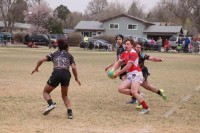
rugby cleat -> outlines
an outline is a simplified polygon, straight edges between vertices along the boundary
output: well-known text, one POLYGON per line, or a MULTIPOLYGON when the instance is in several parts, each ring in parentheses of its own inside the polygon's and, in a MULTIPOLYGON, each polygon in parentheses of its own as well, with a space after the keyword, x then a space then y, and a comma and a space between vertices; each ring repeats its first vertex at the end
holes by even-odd
POLYGON ((166 102, 167 98, 167 97, 163 89, 160 89, 160 92, 162 97, 166 102))
POLYGON ((143 110, 138 113, 142 115, 145 114, 146 114, 150 112, 150 111, 149 107, 148 109, 143 109, 143 110))
POLYGON ((53 105, 48 106, 46 110, 44 111, 43 115, 47 115, 57 106, 55 105, 56 103, 51 104, 53 105))

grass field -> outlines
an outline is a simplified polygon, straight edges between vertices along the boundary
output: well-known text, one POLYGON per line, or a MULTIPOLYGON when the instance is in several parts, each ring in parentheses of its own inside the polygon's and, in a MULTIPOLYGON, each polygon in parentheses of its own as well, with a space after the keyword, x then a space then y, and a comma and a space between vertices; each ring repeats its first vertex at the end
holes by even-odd
POLYGON ((66 118, 66 110, 61 98, 60 88, 58 87, 53 91, 52 96, 53 100, 57 103, 57 107, 47 116, 43 116, 42 113, 45 109, 47 105, 42 95, 43 88, 52 71, 52 62, 45 63, 40 67, 39 72, 32 75, 30 74, 39 59, 54 50, 45 47, 34 49, 22 47, 0 47, 0 133, 76 133, 162 133, 167 133, 171 132, 178 133, 196 133, 200 131, 200 55, 169 53, 160 53, 154 52, 149 54, 163 59, 163 63, 145 62, 151 74, 148 80, 159 88, 163 88, 168 96, 168 101, 164 101, 161 97, 142 88, 141 89, 151 110, 149 114, 140 116, 135 108, 136 104, 130 105, 125 104, 131 97, 118 93, 117 88, 121 81, 118 79, 112 80, 108 78, 104 70, 105 67, 115 61, 115 52, 94 51, 90 51, 77 48, 70 48, 70 51, 75 58, 78 69, 79 78, 83 86, 78 86, 72 76, 69 93, 72 104, 74 115, 74 119, 70 120, 66 118))

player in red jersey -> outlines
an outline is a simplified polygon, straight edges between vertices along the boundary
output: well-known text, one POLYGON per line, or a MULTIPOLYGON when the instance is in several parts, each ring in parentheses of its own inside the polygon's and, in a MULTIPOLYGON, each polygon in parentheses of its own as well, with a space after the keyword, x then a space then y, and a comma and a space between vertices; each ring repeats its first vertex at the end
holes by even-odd
POLYGON ((140 86, 143 81, 143 77, 141 69, 138 64, 139 58, 137 52, 133 49, 134 45, 134 41, 131 39, 127 39, 125 42, 125 47, 126 51, 124 52, 123 52, 118 61, 115 62, 112 68, 115 72, 115 77, 119 76, 121 73, 128 72, 127 74, 127 78, 123 81, 122 82, 118 88, 118 91, 121 93, 128 95, 134 96, 143 107, 143 110, 139 113, 141 114, 145 114, 149 112, 150 110, 144 99, 138 92, 140 86), (126 65, 122 70, 116 71, 124 61, 125 61, 126 65), (130 88, 131 85, 131 90, 130 88))

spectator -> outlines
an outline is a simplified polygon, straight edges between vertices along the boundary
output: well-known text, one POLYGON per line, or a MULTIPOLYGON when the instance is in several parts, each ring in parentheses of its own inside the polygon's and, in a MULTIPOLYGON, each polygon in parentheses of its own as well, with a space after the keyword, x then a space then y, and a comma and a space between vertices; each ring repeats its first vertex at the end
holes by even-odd
POLYGON ((192 50, 193 48, 193 53, 198 53, 199 48, 198 47, 199 43, 198 43, 197 39, 195 39, 193 38, 191 42, 191 43, 193 47, 192 50))
POLYGON ((161 52, 162 42, 162 38, 160 36, 157 41, 158 49, 159 52, 161 52))
POLYGON ((94 43, 92 38, 89 38, 88 41, 88 49, 91 50, 94 48, 94 44, 92 43, 94 43))
POLYGON ((170 47, 168 39, 166 39, 164 43, 164 47, 166 52, 169 52, 169 49, 170 47))
POLYGON ((191 42, 189 38, 187 37, 186 36, 185 41, 184 52, 187 53, 188 53, 188 47, 191 42))
POLYGON ((188 52, 191 53, 192 53, 193 49, 192 51, 193 47, 191 42, 188 46, 188 52))
POLYGON ((150 46, 151 50, 153 50, 155 42, 153 38, 151 38, 150 41, 150 46))
POLYGON ((182 50, 182 44, 178 44, 177 47, 177 49, 176 49, 179 54, 182 50))
POLYGON ((3 41, 5 46, 7 45, 7 36, 8 35, 4 34, 3 40, 5 41, 3 41))
POLYGON ((200 53, 200 39, 197 38, 196 40, 197 52, 200 53))
POLYGON ((87 46, 88 48, 88 41, 89 39, 86 35, 84 38, 84 50, 87 46))

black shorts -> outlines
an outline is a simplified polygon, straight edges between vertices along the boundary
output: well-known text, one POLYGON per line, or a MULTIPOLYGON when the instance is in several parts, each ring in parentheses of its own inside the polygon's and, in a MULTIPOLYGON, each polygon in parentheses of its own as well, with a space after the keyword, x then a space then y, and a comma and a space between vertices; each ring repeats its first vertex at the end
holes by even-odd
POLYGON ((47 82, 47 84, 53 87, 57 87, 59 84, 60 82, 61 86, 69 86, 71 75, 69 71, 70 70, 62 69, 54 69, 54 72, 53 70, 52 74, 47 82))
POLYGON ((145 80, 145 82, 150 74, 148 71, 148 68, 147 67, 143 67, 142 69, 142 73, 145 80))

